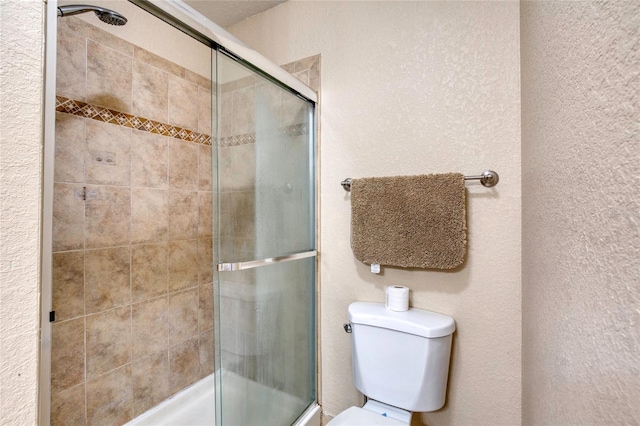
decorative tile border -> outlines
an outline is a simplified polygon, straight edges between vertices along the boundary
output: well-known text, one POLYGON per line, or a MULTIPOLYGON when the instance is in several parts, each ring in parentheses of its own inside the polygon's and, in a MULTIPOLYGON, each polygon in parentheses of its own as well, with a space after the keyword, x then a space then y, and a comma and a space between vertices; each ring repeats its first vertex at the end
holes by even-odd
MULTIPOLYGON (((192 131, 179 127, 133 115, 90 104, 80 101, 56 96, 56 111, 117 125, 136 129, 196 143, 211 145, 215 139, 208 135, 192 131)), ((219 147, 230 147, 256 143, 256 136, 253 132, 246 134, 222 137, 219 142, 219 147)), ((294 137, 307 134, 309 130, 307 122, 278 128, 277 135, 288 137, 294 137)))
POLYGON ((183 140, 208 145, 212 145, 212 140, 211 136, 168 124, 121 112, 75 100, 66 98, 61 96, 56 96, 56 111, 72 114, 78 116, 108 123, 136 129, 183 140))

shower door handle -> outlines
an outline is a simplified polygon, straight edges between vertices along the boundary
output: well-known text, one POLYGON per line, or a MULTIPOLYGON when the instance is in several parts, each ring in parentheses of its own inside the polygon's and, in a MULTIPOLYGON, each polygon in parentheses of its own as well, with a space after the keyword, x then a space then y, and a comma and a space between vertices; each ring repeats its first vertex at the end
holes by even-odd
POLYGON ((220 272, 228 272, 244 270, 255 268, 266 265, 291 261, 305 258, 314 257, 318 254, 316 250, 311 250, 311 251, 269 258, 264 259, 232 263, 221 263, 217 265, 217 270, 220 272))

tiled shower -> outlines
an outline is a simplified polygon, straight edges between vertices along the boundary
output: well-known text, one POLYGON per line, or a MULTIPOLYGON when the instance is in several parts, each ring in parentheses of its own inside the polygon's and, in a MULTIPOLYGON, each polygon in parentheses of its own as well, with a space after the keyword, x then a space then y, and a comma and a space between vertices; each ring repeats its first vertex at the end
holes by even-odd
MULTIPOLYGON (((314 332, 307 324, 307 306, 313 295, 305 285, 291 292, 287 282, 303 283, 310 279, 307 265, 290 266, 285 272, 252 270, 230 275, 219 283, 213 271, 218 244, 218 229, 224 258, 234 259, 261 254, 255 237, 271 225, 259 222, 256 211, 266 207, 256 189, 257 159, 255 98, 263 96, 276 115, 273 128, 290 145, 278 154, 286 162, 286 150, 293 152, 310 131, 298 100, 288 101, 286 96, 262 78, 248 76, 242 71, 217 87, 220 97, 220 140, 215 140, 216 86, 209 78, 179 65, 73 16, 58 20, 56 111, 56 144, 54 182, 52 279, 53 311, 51 365, 51 424, 123 424, 220 368, 285 393, 308 395, 308 382, 313 380, 313 346, 295 344, 314 332), (220 227, 217 223, 216 167, 220 167, 220 227), (260 282, 276 280, 269 290, 260 282), (218 162, 215 157, 215 144, 219 144, 218 162), (271 338, 281 343, 264 345, 271 338), (222 346, 215 352, 215 339, 222 346)), ((296 77, 319 90, 319 55, 283 66, 296 77)), ((295 225, 304 212, 293 209, 290 216, 280 217, 295 225)), ((289 194, 291 189, 285 186, 263 200, 289 194)), ((296 245, 295 232, 277 237, 296 245)), ((205 60, 215 64, 215 51, 205 60)))
POLYGON ((213 372, 212 254, 211 81, 206 78, 110 34, 73 16, 58 21, 58 46, 56 140, 53 239, 53 267, 52 382, 51 424, 122 424, 198 380, 213 372))

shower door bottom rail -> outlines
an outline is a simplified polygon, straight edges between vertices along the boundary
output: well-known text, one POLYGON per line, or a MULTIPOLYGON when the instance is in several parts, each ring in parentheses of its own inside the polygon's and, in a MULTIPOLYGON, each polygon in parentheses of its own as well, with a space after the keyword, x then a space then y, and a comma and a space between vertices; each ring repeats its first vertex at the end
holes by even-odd
POLYGON ((317 256, 317 250, 313 250, 309 251, 292 254, 257 260, 231 263, 219 263, 216 269, 220 272, 230 272, 251 269, 271 264, 280 263, 317 256))

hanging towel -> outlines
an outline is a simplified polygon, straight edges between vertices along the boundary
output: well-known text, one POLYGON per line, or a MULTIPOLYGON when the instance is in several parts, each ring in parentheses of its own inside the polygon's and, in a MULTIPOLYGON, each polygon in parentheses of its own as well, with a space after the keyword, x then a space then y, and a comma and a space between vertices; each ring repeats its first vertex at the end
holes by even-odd
POLYGON ((410 176, 380 177, 352 179, 351 186, 351 245, 355 258, 366 264, 378 264, 390 266, 444 269, 452 269, 463 263, 466 250, 466 220, 464 175, 456 173, 410 176))

